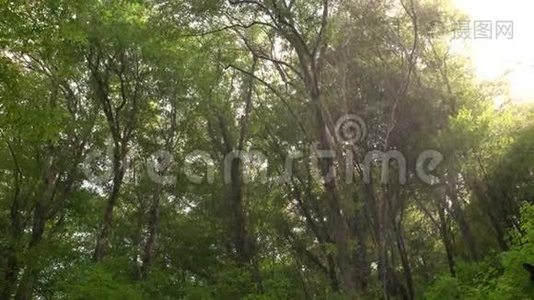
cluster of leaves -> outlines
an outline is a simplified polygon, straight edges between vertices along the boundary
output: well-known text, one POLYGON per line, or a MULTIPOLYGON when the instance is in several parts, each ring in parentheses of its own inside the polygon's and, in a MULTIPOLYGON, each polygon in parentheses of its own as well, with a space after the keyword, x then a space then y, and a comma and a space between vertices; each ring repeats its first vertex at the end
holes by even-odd
POLYGON ((534 285, 530 279, 530 274, 523 268, 523 264, 534 261, 534 204, 525 204, 521 210, 521 230, 511 233, 513 240, 510 250, 490 255, 482 262, 464 262, 458 266, 457 276, 444 275, 437 277, 433 283, 429 286, 425 294, 425 299, 530 299, 534 292, 534 285))

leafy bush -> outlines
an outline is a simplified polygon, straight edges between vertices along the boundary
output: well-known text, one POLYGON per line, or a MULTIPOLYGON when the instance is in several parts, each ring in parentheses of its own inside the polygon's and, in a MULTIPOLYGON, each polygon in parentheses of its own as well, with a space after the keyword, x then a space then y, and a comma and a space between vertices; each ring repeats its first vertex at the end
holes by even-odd
POLYGON ((137 300, 144 299, 143 294, 139 287, 124 280, 112 272, 102 264, 92 265, 86 265, 84 264, 68 271, 67 278, 57 283, 54 299, 91 300, 109 299, 120 300, 137 300))
POLYGON ((462 263, 458 264, 457 276, 443 275, 437 278, 425 293, 425 299, 493 299, 497 300, 506 299, 534 299, 534 283, 530 281, 528 272, 523 269, 522 265, 527 262, 534 263, 534 205, 524 205, 521 211, 522 227, 522 233, 513 231, 512 235, 517 237, 511 249, 481 262, 462 263))

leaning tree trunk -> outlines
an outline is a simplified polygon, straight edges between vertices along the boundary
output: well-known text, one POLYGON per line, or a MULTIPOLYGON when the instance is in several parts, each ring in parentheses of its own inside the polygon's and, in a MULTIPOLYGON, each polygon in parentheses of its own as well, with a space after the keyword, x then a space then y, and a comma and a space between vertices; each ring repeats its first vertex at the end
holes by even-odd
POLYGON ((28 252, 31 256, 30 259, 30 263, 27 264, 16 292, 15 299, 20 300, 30 300, 32 297, 34 285, 40 270, 40 265, 38 261, 31 262, 40 256, 32 251, 38 251, 37 247, 41 241, 44 233, 45 227, 48 217, 49 205, 54 195, 58 178, 58 173, 52 170, 52 161, 50 161, 46 173, 44 180, 44 188, 41 196, 37 202, 33 214, 32 233, 28 248, 28 252))
POLYGON ((414 294, 414 284, 411 269, 404 239, 402 232, 402 224, 397 224, 395 227, 396 242, 404 273, 409 297, 410 299, 414 299, 415 295, 414 294))
MULTIPOLYGON (((35 262, 27 264, 19 284, 16 294, 15 299, 18 300, 30 300, 32 297, 34 285, 38 275, 39 271, 39 262, 35 262)), ((35 209, 33 221, 32 232, 31 240, 29 244, 28 253, 32 254, 31 252, 36 250, 36 246, 39 244, 42 239, 46 222, 46 214, 44 208, 42 204, 38 203, 35 209)), ((35 259, 33 256, 30 260, 35 259)))
POLYGON ((109 246, 109 240, 111 233, 113 221, 113 211, 116 205, 125 173, 125 168, 123 165, 125 156, 119 153, 123 152, 118 149, 118 145, 115 145, 113 164, 113 177, 112 190, 107 200, 105 212, 103 217, 101 229, 97 238, 96 244, 93 256, 93 261, 98 262, 102 260, 106 254, 109 246))

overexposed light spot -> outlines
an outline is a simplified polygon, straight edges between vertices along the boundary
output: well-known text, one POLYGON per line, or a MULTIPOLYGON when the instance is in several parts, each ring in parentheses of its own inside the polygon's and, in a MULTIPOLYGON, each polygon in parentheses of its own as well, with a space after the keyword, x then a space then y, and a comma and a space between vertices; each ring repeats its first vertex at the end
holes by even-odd
POLYGON ((455 52, 471 57, 478 76, 482 80, 494 80, 503 79, 509 83, 511 95, 514 101, 521 102, 534 101, 534 18, 531 13, 534 9, 534 1, 528 0, 452 0, 456 7, 468 15, 472 27, 474 21, 492 21, 493 29, 493 35, 491 39, 478 39, 472 38, 459 41, 454 39, 451 44, 455 52), (503 37, 497 38, 496 33, 496 25, 497 21, 513 21, 513 38, 509 39, 503 37))

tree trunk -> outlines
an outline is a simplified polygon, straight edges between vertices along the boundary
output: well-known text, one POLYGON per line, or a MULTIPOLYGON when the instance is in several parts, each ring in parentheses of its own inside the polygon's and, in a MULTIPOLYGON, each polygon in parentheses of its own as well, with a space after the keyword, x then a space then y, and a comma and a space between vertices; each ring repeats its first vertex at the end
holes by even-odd
POLYGON ((141 274, 142 278, 146 278, 148 274, 154 258, 157 242, 157 237, 159 225, 160 215, 160 190, 158 185, 152 201, 151 206, 149 214, 148 225, 148 236, 146 241, 142 258, 141 274))
POLYGON ((19 192, 18 180, 15 189, 16 189, 15 196, 10 210, 11 228, 9 244, 5 254, 6 265, 3 276, 0 295, 0 299, 9 299, 15 288, 19 269, 17 254, 17 243, 20 239, 22 232, 19 210, 19 204, 18 200, 19 192))
POLYGON ((449 174, 449 179, 447 187, 446 192, 451 204, 451 212, 453 217, 457 223, 459 227, 461 235, 468 252, 469 256, 472 260, 476 261, 480 259, 480 257, 477 244, 469 224, 466 219, 463 211, 458 197, 457 184, 457 178, 458 174, 456 173, 450 176, 449 174))
POLYGON ((38 253, 32 253, 32 251, 36 251, 36 247, 42 239, 46 222, 46 212, 43 203, 38 202, 35 209, 34 213, 31 239, 29 244, 28 253, 31 255, 30 260, 25 269, 18 287, 15 298, 17 300, 30 300, 32 297, 34 285, 40 270, 39 261, 36 261, 39 257, 38 253))
POLYGON ((113 222, 113 211, 119 196, 121 186, 123 182, 125 171, 123 164, 124 156, 119 154, 120 153, 115 144, 113 166, 114 164, 114 174, 112 190, 107 202, 105 212, 103 217, 101 230, 97 238, 95 249, 93 256, 93 261, 98 262, 104 258, 107 253, 109 245, 109 239, 111 234, 113 222))
POLYGON ((409 299, 414 299, 415 295, 414 294, 414 284, 410 265, 406 248, 403 235, 402 234, 402 229, 401 224, 397 224, 395 232, 397 244, 398 249, 406 281, 406 285, 408 289, 408 293, 409 299))
POLYGON ((58 173, 53 168, 53 159, 49 158, 44 179, 44 186, 41 197, 37 201, 33 214, 32 233, 28 248, 28 253, 30 256, 30 262, 27 264, 16 292, 15 299, 20 300, 28 300, 32 298, 34 285, 40 270, 40 266, 39 255, 37 247, 41 241, 44 233, 46 223, 49 217, 49 212, 50 204, 54 195, 58 178, 58 173), (32 252, 37 251, 37 253, 32 252))
POLYGON ((377 212, 376 211, 377 219, 377 231, 378 263, 378 277, 383 286, 383 294, 385 299, 389 299, 391 287, 390 287, 392 279, 390 273, 390 266, 389 268, 387 233, 388 233, 387 218, 389 214, 389 206, 388 204, 386 187, 382 187, 382 193, 375 199, 379 202, 376 206, 377 212))
POLYGON ((7 249, 6 258, 6 265, 1 286, 2 290, 0 296, 1 299, 10 299, 16 284, 16 281, 19 268, 18 267, 18 263, 15 249, 11 246, 7 249))
POLYGON ((444 204, 439 199, 440 203, 438 206, 439 226, 439 230, 441 234, 443 243, 446 251, 448 265, 451 276, 456 276, 455 266, 455 262, 454 258, 453 249, 450 233, 446 218, 445 212, 446 210, 444 204))
POLYGON ((364 225, 365 215, 363 209, 359 209, 356 213, 356 218, 352 221, 353 225, 353 231, 356 237, 356 248, 354 252, 354 271, 356 284, 359 291, 364 292, 367 288, 369 279, 371 272, 368 256, 367 241, 367 236, 368 232, 364 225))
MULTIPOLYGON (((319 164, 327 201, 328 222, 333 240, 336 246, 337 252, 337 264, 339 268, 344 291, 351 297, 355 297, 358 293, 355 282, 355 277, 349 244, 350 235, 347 223, 341 212, 341 207, 339 195, 336 185, 336 177, 335 162, 334 158, 320 158, 319 164)), ((311 87, 310 97, 315 109, 318 131, 319 129, 320 144, 330 150, 335 149, 324 117, 318 83, 311 87)))

